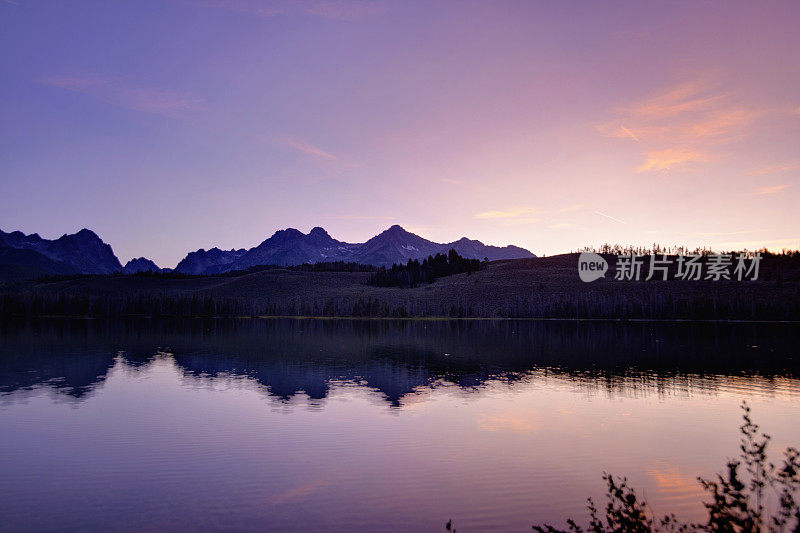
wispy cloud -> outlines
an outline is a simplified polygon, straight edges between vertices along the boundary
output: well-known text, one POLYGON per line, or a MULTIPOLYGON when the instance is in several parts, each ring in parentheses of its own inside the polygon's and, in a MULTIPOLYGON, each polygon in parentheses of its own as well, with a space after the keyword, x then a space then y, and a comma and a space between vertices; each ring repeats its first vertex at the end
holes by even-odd
POLYGON ((781 184, 779 185, 774 185, 761 187, 753 190, 752 195, 767 195, 776 194, 788 188, 790 186, 787 184, 781 184))
POLYGON ((292 139, 285 139, 283 143, 290 147, 308 154, 331 160, 339 159, 332 154, 320 148, 300 140, 292 139))
POLYGON ((339 158, 331 153, 304 140, 296 137, 258 137, 261 141, 285 146, 304 153, 310 155, 332 161, 337 161, 339 158))
POLYGON ((753 123, 767 114, 768 110, 741 104, 733 91, 721 90, 706 80, 694 80, 671 87, 652 97, 619 108, 614 111, 615 118, 595 127, 600 135, 613 138, 630 138, 648 148, 642 155, 647 159, 638 168, 639 172, 686 169, 686 163, 713 160, 707 156, 721 146, 726 145, 749 134, 753 123))
POLYGON ((336 216, 330 216, 326 217, 327 219, 340 220, 369 220, 388 221, 397 220, 397 217, 391 216, 380 216, 358 215, 340 215, 336 216))
POLYGON ((774 174, 800 169, 800 163, 792 163, 794 164, 789 164, 773 165, 759 168, 752 171, 749 174, 757 176, 763 175, 774 174))
POLYGON ((442 178, 441 181, 445 183, 448 183, 454 185, 463 185, 463 181, 447 178, 442 178))
POLYGON ((329 19, 351 21, 360 21, 385 12, 387 8, 387 3, 381 0, 274 0, 270 1, 256 0, 187 0, 190 4, 202 7, 221 9, 261 17, 273 17, 281 15, 301 15, 319 17, 329 19))
POLYGON ((729 93, 719 93, 711 91, 709 82, 702 80, 692 80, 672 87, 651 98, 633 104, 620 109, 623 115, 641 118, 659 119, 672 117, 685 112, 695 112, 699 110, 706 109, 711 105, 727 97, 729 93))
POLYGON ((561 222, 563 223, 557 223, 549 225, 548 228, 553 229, 567 229, 576 227, 576 224, 572 223, 567 223, 561 222))
POLYGON ((672 170, 686 170, 690 168, 689 163, 707 160, 708 158, 704 153, 697 151, 686 149, 667 149, 647 153, 645 162, 637 168, 637 173, 672 170))
POLYGON ((128 83, 114 78, 99 76, 56 76, 44 77, 37 80, 40 84, 87 95, 103 102, 120 107, 157 115, 173 117, 181 116, 189 111, 199 109, 201 105, 201 100, 189 94, 160 88, 146 87, 128 83))
POLYGON ((516 206, 500 209, 480 212, 474 215, 474 218, 498 222, 506 226, 512 226, 539 223, 546 217, 551 221, 557 216, 578 211, 584 208, 583 204, 572 204, 564 206, 549 208, 539 208, 531 206, 516 206))
POLYGON ((503 210, 494 210, 482 212, 475 214, 474 217, 480 219, 507 219, 521 217, 523 216, 528 217, 536 213, 536 209, 529 207, 513 207, 503 210))
POLYGON ((757 229, 753 229, 749 230, 728 231, 722 232, 687 232, 686 235, 703 237, 712 236, 718 237, 719 236, 724 236, 739 235, 750 234, 754 233, 763 232, 763 230, 757 229))

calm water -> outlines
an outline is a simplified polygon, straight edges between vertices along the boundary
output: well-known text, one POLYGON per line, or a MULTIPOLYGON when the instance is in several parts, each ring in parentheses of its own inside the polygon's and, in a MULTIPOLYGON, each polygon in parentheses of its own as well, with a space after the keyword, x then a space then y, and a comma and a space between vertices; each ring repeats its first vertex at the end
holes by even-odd
POLYGON ((749 400, 757 422, 773 437, 773 451, 800 444, 800 333, 796 325, 513 322, 263 321, 218 322, 70 321, 0 324, 0 530, 145 531, 215 529, 290 531, 441 531, 450 517, 461 531, 529 531, 531 523, 583 517, 586 496, 603 497, 602 471, 627 475, 659 514, 674 510, 683 519, 699 518, 703 511, 695 475, 713 475, 737 450, 740 401, 749 400))

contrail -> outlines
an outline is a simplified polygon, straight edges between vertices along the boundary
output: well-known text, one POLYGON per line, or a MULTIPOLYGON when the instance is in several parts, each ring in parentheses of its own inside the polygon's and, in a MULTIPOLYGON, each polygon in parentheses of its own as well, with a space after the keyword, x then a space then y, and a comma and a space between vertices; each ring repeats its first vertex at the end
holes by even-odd
POLYGON ((640 142, 640 139, 627 128, 623 125, 619 125, 623 132, 624 132, 637 142, 640 142))
POLYGON ((596 214, 614 221, 623 224, 627 224, 625 221, 603 213, 599 211, 595 211, 595 215, 596 214))

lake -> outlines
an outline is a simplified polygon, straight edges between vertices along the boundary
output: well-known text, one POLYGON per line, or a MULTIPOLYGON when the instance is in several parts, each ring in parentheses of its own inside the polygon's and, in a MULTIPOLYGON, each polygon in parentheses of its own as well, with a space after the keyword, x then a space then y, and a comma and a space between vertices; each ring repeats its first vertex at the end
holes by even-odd
POLYGON ((51 320, 0 323, 0 531, 80 531, 247 530, 256 531, 441 531, 451 517, 459 531, 530 531, 531 523, 552 522, 561 526, 569 516, 585 522, 585 499, 590 495, 603 505, 603 471, 627 476, 659 515, 670 511, 687 520, 704 517, 697 475, 711 476, 737 453, 742 400, 749 401, 756 422, 773 437, 771 448, 774 460, 787 445, 800 445, 800 329, 796 324, 509 321, 267 320, 109 321, 51 320))

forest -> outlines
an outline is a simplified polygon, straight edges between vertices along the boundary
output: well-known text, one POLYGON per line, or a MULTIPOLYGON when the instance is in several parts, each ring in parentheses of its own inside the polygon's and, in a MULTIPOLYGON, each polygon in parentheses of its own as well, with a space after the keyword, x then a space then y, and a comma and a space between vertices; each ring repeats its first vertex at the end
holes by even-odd
POLYGON ((367 283, 379 287, 415 287, 423 283, 431 283, 439 278, 462 273, 470 274, 480 269, 481 261, 477 259, 468 259, 459 255, 454 249, 450 249, 447 255, 438 253, 425 259, 421 263, 416 259, 409 259, 405 265, 394 264, 390 269, 381 268, 368 278, 367 283))
POLYGON ((453 252, 384 269, 344 263, 306 265, 290 268, 255 268, 247 274, 236 273, 211 277, 164 274, 112 275, 49 280, 0 288, 0 316, 165 317, 256 317, 260 316, 505 318, 636 320, 745 320, 800 321, 800 254, 766 254, 757 281, 682 281, 678 280, 624 281, 601 279, 590 284, 579 281, 577 274, 577 254, 528 259, 487 262, 465 259, 453 252))

